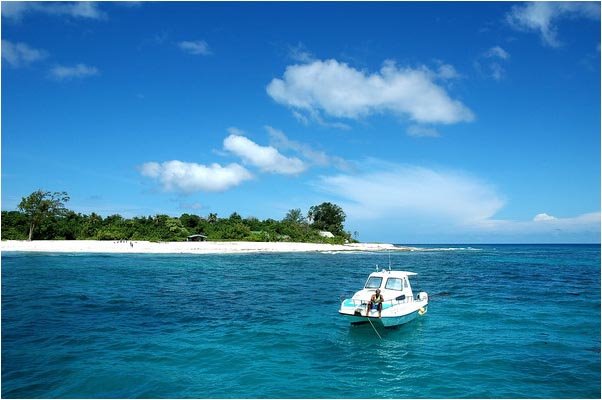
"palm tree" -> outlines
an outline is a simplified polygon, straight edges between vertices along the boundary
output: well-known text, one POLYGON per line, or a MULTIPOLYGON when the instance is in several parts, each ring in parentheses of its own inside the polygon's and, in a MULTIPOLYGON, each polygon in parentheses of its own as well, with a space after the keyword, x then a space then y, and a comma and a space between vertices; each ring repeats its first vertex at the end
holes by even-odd
POLYGON ((215 213, 210 213, 207 219, 210 224, 213 224, 217 222, 217 214, 215 213))

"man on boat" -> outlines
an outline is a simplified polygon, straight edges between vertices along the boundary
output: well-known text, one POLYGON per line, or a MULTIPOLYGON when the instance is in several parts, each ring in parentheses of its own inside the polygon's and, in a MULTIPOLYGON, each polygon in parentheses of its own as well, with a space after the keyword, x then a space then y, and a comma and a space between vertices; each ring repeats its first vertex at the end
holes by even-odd
POLYGON ((371 299, 368 304, 367 309, 366 316, 369 316, 370 311, 374 305, 377 307, 378 311, 378 318, 381 318, 381 315, 383 298, 380 292, 380 289, 376 289, 376 293, 372 295, 371 299))

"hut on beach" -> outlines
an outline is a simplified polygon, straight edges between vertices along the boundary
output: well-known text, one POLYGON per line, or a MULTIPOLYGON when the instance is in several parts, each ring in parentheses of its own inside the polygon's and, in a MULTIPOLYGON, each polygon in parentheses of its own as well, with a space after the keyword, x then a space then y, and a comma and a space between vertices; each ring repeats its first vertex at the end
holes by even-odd
POLYGON ((194 235, 190 235, 187 237, 187 241, 206 241, 207 237, 206 235, 200 234, 192 234, 194 235))

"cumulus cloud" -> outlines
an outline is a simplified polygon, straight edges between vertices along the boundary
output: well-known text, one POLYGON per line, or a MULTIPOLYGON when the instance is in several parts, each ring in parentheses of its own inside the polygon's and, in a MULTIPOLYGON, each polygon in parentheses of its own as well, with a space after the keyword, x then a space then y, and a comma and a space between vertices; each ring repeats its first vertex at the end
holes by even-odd
MULTIPOLYGON (((269 83, 266 89, 268 94, 277 102, 298 111, 303 111, 311 116, 318 115, 322 112, 332 117, 340 118, 357 119, 380 113, 390 113, 408 118, 416 122, 449 124, 473 120, 474 116, 470 109, 457 100, 450 98, 445 89, 435 81, 441 77, 426 68, 398 68, 392 61, 386 61, 379 72, 371 74, 353 68, 346 64, 332 59, 326 61, 316 60, 309 63, 287 66, 282 79, 276 78, 269 83)), ((451 76, 452 70, 448 66, 442 69, 443 76, 451 76)))
POLYGON ((390 219, 392 215, 397 218, 412 217, 419 215, 462 223, 485 220, 496 214, 506 202, 493 186, 467 174, 459 172, 431 169, 422 167, 384 163, 372 171, 367 171, 357 174, 343 174, 321 177, 317 185, 321 190, 332 193, 346 201, 343 207, 351 217, 359 219, 390 219))
POLYGON ((204 40, 199 40, 195 41, 183 41, 178 43, 178 47, 183 51, 193 55, 210 55, 211 53, 209 46, 204 40))
POLYGON ((533 219, 534 222, 556 220, 557 218, 546 213, 539 213, 541 214, 537 214, 533 219))
POLYGON ((323 151, 314 150, 310 145, 289 139, 284 132, 267 125, 265 128, 268 132, 270 136, 270 141, 273 146, 279 149, 290 150, 297 152, 313 165, 324 167, 330 166, 331 165, 339 169, 346 170, 351 169, 349 162, 340 157, 328 155, 323 151))
POLYGON ((66 80, 76 78, 83 78, 98 75, 99 71, 96 67, 88 66, 84 64, 78 64, 71 67, 67 66, 63 66, 59 65, 54 67, 50 70, 50 75, 54 78, 58 80, 66 80))
POLYGON ((252 174, 242 166, 234 163, 224 166, 214 163, 208 166, 200 164, 183 162, 178 160, 174 160, 161 163, 153 162, 148 162, 138 167, 142 175, 159 181, 165 191, 173 191, 185 193, 191 193, 199 191, 214 192, 222 192, 238 185, 247 180, 252 179, 252 174))
POLYGON ((106 18, 106 14, 100 10, 97 3, 91 2, 14 2, 2 2, 2 17, 10 19, 14 21, 20 21, 25 15, 35 13, 40 13, 57 16, 66 16, 75 18, 102 19, 106 18))
POLYGON ((511 10, 506 16, 506 21, 517 30, 538 32, 544 44, 553 47, 558 47, 562 45, 561 41, 558 39, 557 24, 559 20, 567 18, 576 18, 600 20, 600 2, 528 2, 520 5, 513 6, 511 10))
POLYGON ((22 66, 26 66, 36 61, 46 58, 47 54, 46 51, 35 49, 24 43, 14 43, 7 40, 1 40, 2 50, 2 59, 13 67, 17 68, 22 66))
POLYGON ((281 174, 297 174, 303 172, 307 167, 299 158, 289 158, 282 155, 274 147, 268 146, 261 146, 241 135, 241 131, 235 128, 230 128, 228 132, 232 133, 223 141, 224 149, 240 157, 246 163, 260 168, 262 171, 281 174))

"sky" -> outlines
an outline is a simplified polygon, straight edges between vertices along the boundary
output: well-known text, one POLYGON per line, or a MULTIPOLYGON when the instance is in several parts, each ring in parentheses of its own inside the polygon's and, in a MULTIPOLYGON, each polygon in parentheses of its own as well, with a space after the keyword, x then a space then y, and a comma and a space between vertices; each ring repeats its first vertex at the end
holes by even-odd
POLYGON ((196 214, 283 219, 289 209, 300 208, 305 214, 311 206, 327 201, 340 205, 346 213, 345 228, 363 240, 399 243, 600 243, 600 4, 596 2, 388 2, 384 3, 308 2, 267 3, 137 2, 1 2, 1 209, 15 210, 21 198, 38 189, 67 192, 71 198, 66 207, 85 214, 135 216, 196 214))

